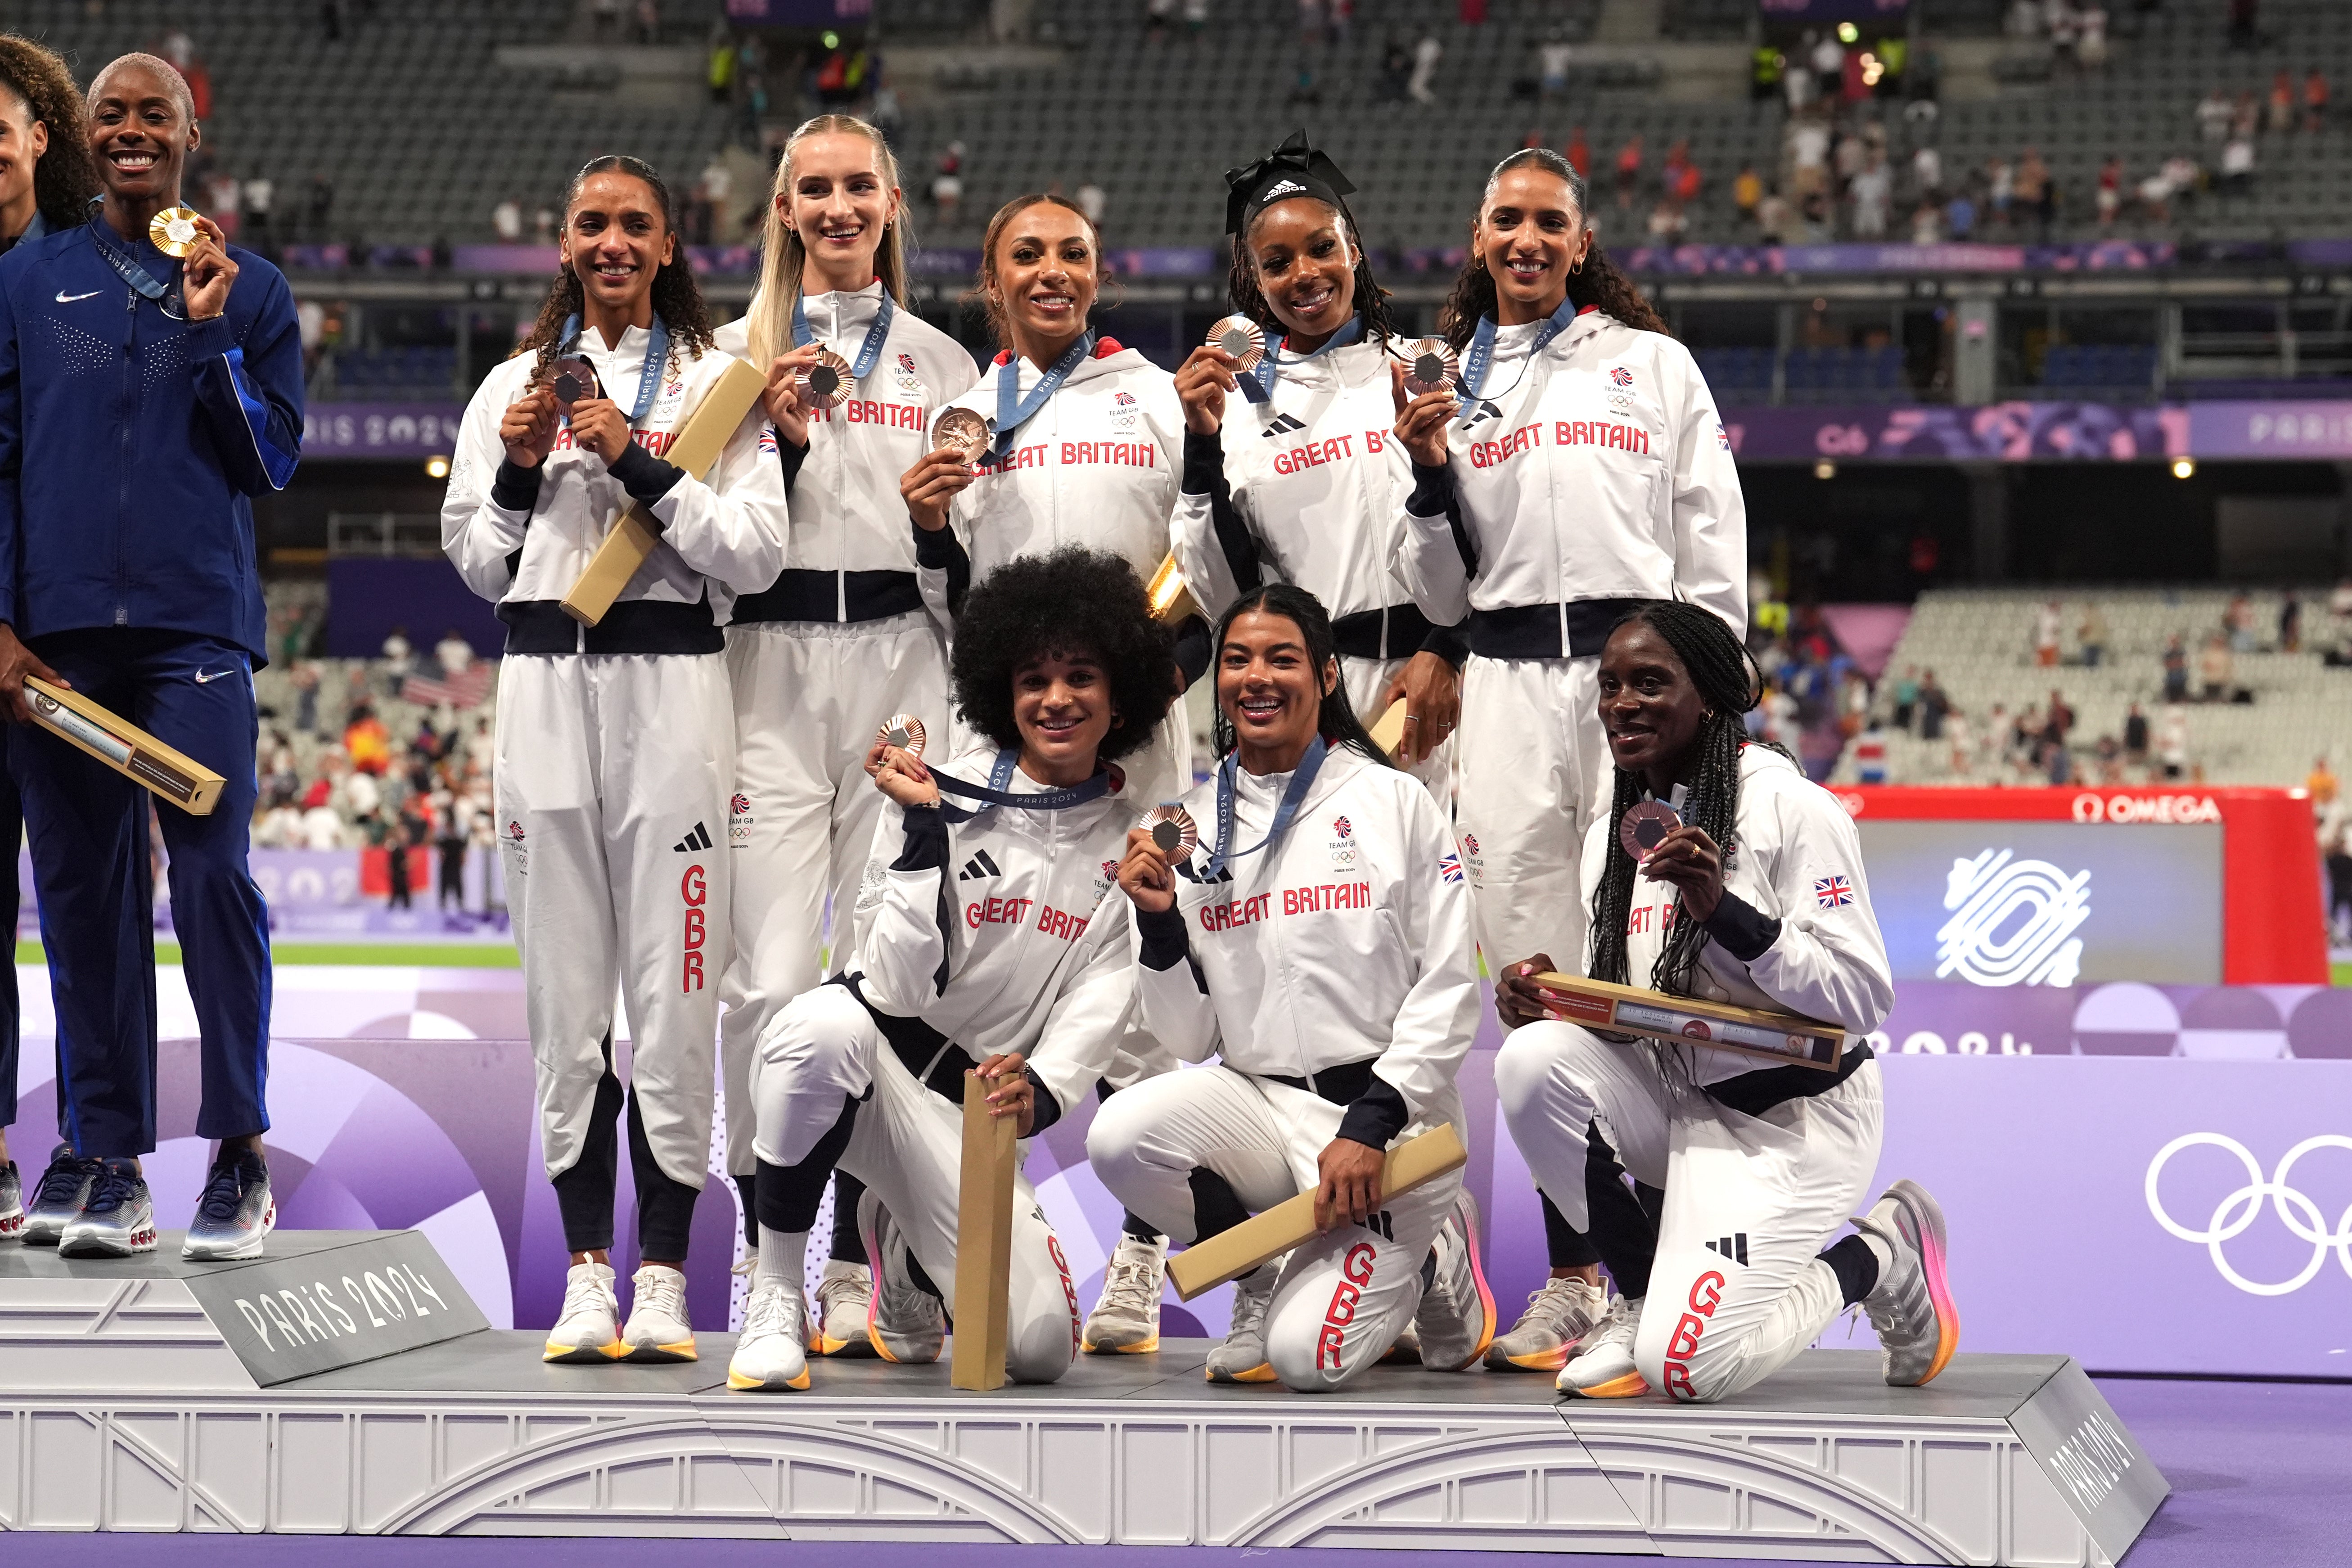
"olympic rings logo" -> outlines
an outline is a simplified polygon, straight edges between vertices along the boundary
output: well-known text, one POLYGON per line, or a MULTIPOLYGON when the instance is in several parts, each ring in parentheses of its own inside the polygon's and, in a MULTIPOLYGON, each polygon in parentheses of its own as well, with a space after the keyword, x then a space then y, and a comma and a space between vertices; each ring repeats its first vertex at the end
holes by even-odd
POLYGON ((2352 1136, 2331 1134, 2311 1137, 2291 1148, 2267 1180, 2252 1152, 2233 1139, 2215 1132, 2186 1133, 2165 1145, 2151 1161, 2145 1182, 2146 1201, 2153 1216, 2172 1237, 2206 1247, 2219 1273, 2240 1290, 2260 1296, 2283 1296, 2299 1289, 2321 1271, 2331 1248, 2347 1275, 2352 1277, 2352 1206, 2348 1206, 2330 1231, 2319 1208, 2306 1194, 2288 1184, 2291 1173, 2302 1156, 2322 1147, 2352 1151, 2352 1136), (2195 1145, 2210 1145, 2231 1152, 2243 1167, 2247 1184, 2221 1198, 2205 1229, 2195 1230, 2179 1224, 2165 1210, 2158 1191, 2158 1178, 2170 1159, 2180 1151, 2195 1145), (2222 1246, 2249 1229, 2260 1215, 2266 1197, 2292 1235, 2315 1246, 2311 1259, 2294 1279, 2279 1283, 2261 1283, 2245 1279, 2228 1261, 2222 1246))

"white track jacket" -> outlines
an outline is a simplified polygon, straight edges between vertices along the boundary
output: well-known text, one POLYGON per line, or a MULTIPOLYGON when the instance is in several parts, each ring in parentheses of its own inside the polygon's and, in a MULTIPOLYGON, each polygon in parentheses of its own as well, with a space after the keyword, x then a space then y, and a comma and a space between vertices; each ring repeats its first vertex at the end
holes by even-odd
MULTIPOLYGON (((631 491, 599 457, 573 446, 567 427, 537 469, 537 489, 518 494, 499 484, 505 452, 498 432, 506 410, 528 386, 536 356, 520 354, 493 369, 468 402, 441 515, 444 551, 476 593, 500 605, 561 601, 632 500, 631 491)), ((680 476, 649 508, 665 525, 661 543, 624 590, 620 601, 692 605, 708 596, 713 625, 725 626, 736 595, 768 587, 782 568, 788 522, 786 495, 771 427, 755 404, 708 477, 680 476)), ((635 438, 637 448, 658 458, 677 424, 725 366, 717 353, 697 358, 681 344, 672 355, 672 367, 635 438)), ((648 335, 633 326, 611 350, 594 331, 584 333, 580 351, 592 363, 607 395, 625 410, 633 405, 648 335)), ((660 465, 656 483, 675 472, 660 465)), ((580 646, 593 652, 593 633, 580 646)))
MULTIPOLYGON (((1049 1125, 1109 1068, 1134 1005, 1126 899, 1113 891, 1127 834, 1145 809, 1116 787, 1101 799, 1056 812, 994 806, 966 821, 950 823, 939 808, 907 809, 887 802, 856 905, 854 967, 866 1002, 886 1016, 917 1020, 979 1060, 999 1052, 1018 1052, 1057 1104, 1037 1110, 1037 1127, 1049 1125)), ((996 752, 983 747, 968 752, 942 770, 970 783, 986 784, 996 752)), ((1016 768, 1008 789, 1025 795, 1043 789, 1016 768)))
POLYGON ((1486 381, 1495 410, 1467 427, 1448 424, 1448 472, 1461 538, 1448 521, 1443 490, 1423 475, 1404 510, 1399 570, 1433 623, 1452 624, 1466 613, 1596 599, 1679 598, 1705 605, 1744 637, 1748 568, 1745 508, 1728 439, 1707 386, 1686 349, 1669 336, 1629 328, 1596 310, 1587 310, 1529 363, 1537 324, 1502 328, 1486 381))
MULTIPOLYGON (((953 500, 948 528, 916 541, 925 599, 941 617, 950 619, 966 588, 1007 561, 1075 544, 1121 555, 1147 584, 1169 552, 1169 519, 1176 504, 1184 426, 1171 375, 1105 337, 1039 411, 1022 426, 1003 463, 981 462, 975 480, 953 500)), ((951 405, 971 409, 992 420, 997 413, 997 369, 1007 358, 1002 354, 951 405)), ((1021 361, 1019 387, 1024 396, 1042 377, 1035 365, 1021 361)))
MULTIPOLYGON (((929 423, 938 410, 970 388, 979 374, 969 353, 944 333, 903 306, 896 313, 874 370, 841 405, 811 412, 806 453, 791 481, 793 503, 784 568, 830 572, 915 571, 914 548, 898 480, 929 450, 929 423)), ((880 307, 881 284, 877 281, 862 290, 804 296, 804 307, 816 341, 853 363, 880 307)), ((718 348, 738 357, 750 358, 747 321, 738 321, 718 330, 718 348)))
MULTIPOLYGON (((1787 757, 1765 746, 1748 745, 1741 751, 1741 782, 1737 820, 1738 843, 1726 871, 1727 901, 1713 921, 1693 982, 1696 995, 1731 1005, 1784 1010, 1843 1026, 1854 1036, 1875 1030, 1890 1012, 1894 998, 1891 967, 1870 900, 1857 829, 1832 793, 1809 781, 1787 757), (1744 914, 1728 902, 1733 897, 1748 907, 1744 914)), ((1676 907, 1673 884, 1643 879, 1636 871, 1627 939, 1627 984, 1647 988, 1676 907)), ((1770 1065, 1746 1055, 1680 1046, 1698 1083, 1716 1082, 1770 1065)), ((1582 847, 1581 884, 1588 908, 1600 883, 1616 824, 1604 808, 1582 847)), ((1681 809, 1685 791, 1677 785, 1670 804, 1681 809)))
MULTIPOLYGON (((1468 895, 1444 813, 1414 777, 1342 749, 1330 752, 1286 837, 1271 847, 1234 859, 1213 885, 1200 882, 1215 829, 1215 779, 1202 783, 1182 798, 1205 840, 1177 869, 1175 910, 1138 919, 1136 984, 1145 1026, 1182 1059, 1197 1062, 1217 1053, 1227 1067, 1252 1076, 1304 1079, 1369 1060, 1375 1085, 1349 1107, 1341 1133, 1381 1148, 1405 1129, 1451 1121, 1467 1139, 1454 1079, 1475 1030, 1480 1005, 1468 895)), ((1243 849, 1264 839, 1290 774, 1256 778, 1241 772, 1236 787, 1234 847, 1243 849)))

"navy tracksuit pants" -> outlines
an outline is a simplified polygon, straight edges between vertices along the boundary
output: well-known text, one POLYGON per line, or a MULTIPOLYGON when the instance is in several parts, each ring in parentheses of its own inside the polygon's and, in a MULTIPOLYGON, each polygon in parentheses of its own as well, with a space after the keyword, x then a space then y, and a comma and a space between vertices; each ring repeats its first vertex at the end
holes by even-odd
MULTIPOLYGON (((257 716, 248 658, 242 649, 208 637, 161 630, 99 628, 39 637, 30 646, 76 689, 225 777, 215 812, 200 818, 164 802, 156 808, 167 852, 174 922, 200 1030, 202 1093, 195 1134, 218 1140, 268 1130, 265 1099, 271 975, 267 910, 247 862, 257 779, 257 716)), ((156 1016, 146 791, 48 731, 26 727, 9 738, 31 848, 40 921, 57 1006, 65 1131, 81 1155, 134 1157, 154 1150, 156 1016)))

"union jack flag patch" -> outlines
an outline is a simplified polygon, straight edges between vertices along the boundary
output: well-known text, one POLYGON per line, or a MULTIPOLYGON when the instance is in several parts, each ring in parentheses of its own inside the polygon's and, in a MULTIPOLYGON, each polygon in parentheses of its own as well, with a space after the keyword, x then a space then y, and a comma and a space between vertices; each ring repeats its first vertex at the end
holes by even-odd
POLYGON ((1813 886, 1818 906, 1826 909, 1848 906, 1853 901, 1854 895, 1853 886, 1848 878, 1842 874, 1814 880, 1813 886))
POLYGON ((778 441, 772 427, 762 426, 758 440, 758 450, 773 455, 779 451, 778 441))
POLYGON ((1439 867, 1442 879, 1447 883, 1461 883, 1464 879, 1464 874, 1458 854, 1449 852, 1441 860, 1439 867))

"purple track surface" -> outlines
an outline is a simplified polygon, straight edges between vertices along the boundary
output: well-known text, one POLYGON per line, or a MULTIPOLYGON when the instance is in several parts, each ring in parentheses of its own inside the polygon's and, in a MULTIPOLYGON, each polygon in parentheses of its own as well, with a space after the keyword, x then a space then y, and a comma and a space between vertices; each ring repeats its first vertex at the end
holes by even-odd
MULTIPOLYGON (((2352 1385, 2193 1382, 2102 1378, 2100 1388, 2172 1484, 2173 1492, 2128 1555, 2123 1568, 2208 1568, 2243 1563, 2267 1568, 2339 1568, 2348 1560, 2345 1524, 2352 1486, 2352 1385)), ((614 1540, 17 1534, 7 1537, 0 1557, 11 1568, 639 1568, 650 1552, 690 1554, 696 1568, 1022 1568, 1035 1549, 1015 1546, 856 1542, 656 1542, 614 1540)), ((1050 1549, 1054 1563, 1114 1563, 1118 1568, 1230 1568, 1291 1552, 1231 1548, 1076 1548, 1050 1549)), ((1421 1552, 1428 1568, 1491 1568, 1653 1563, 1651 1557, 1421 1552)), ((1352 1553, 1381 1568, 1399 1561, 1391 1552, 1300 1553, 1303 1568, 1322 1568, 1352 1553)), ((1762 1560, 1712 1559, 1733 1568, 1762 1560)))

